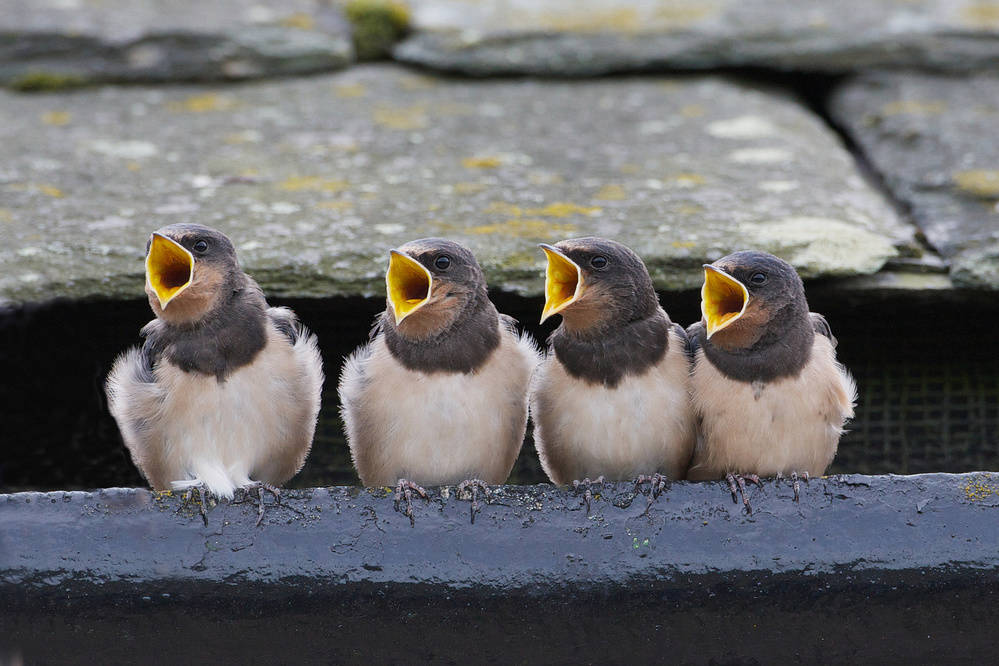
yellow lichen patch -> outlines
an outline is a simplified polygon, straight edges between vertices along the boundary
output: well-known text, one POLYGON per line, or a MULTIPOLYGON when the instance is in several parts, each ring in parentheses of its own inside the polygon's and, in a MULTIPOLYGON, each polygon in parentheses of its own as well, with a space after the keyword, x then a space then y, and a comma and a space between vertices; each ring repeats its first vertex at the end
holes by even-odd
POLYGON ((970 170, 956 173, 952 177, 958 190, 971 195, 982 198, 999 198, 999 170, 970 170))
POLYGON ((881 116, 906 115, 935 115, 943 113, 948 110, 948 106, 946 102, 942 100, 901 100, 883 105, 880 110, 881 116))
POLYGON ((497 168, 502 165, 504 161, 501 157, 493 156, 486 156, 484 157, 480 157, 466 158, 462 160, 462 165, 467 168, 472 169, 492 169, 497 168))
POLYGON ((278 22, 282 27, 297 28, 307 30, 311 30, 315 28, 315 20, 311 15, 301 12, 296 12, 280 19, 278 22))
POLYGON ((675 248, 682 249, 687 249, 692 248, 697 246, 697 243, 692 241, 674 241, 670 244, 675 248))
POLYGON ((549 217, 564 218, 574 214, 591 215, 599 214, 603 209, 598 206, 581 206, 573 203, 557 202, 541 208, 525 210, 525 214, 549 217))
POLYGON ((279 188, 286 191, 314 191, 337 192, 343 191, 349 187, 348 181, 328 179, 316 176, 301 177, 295 176, 286 179, 279 184, 279 188))
POLYGON ((632 8, 624 8, 601 11, 597 10, 577 13, 540 13, 537 17, 538 28, 560 31, 585 32, 603 32, 611 29, 620 31, 637 32, 643 25, 642 18, 637 10, 632 8))
POLYGON ((638 173, 640 169, 639 165, 633 164, 624 164, 619 167, 619 171, 626 174, 633 174, 638 173))
POLYGON ((577 226, 570 224, 551 223, 545 220, 529 218, 515 218, 499 224, 483 225, 469 228, 467 232, 475 234, 501 234, 518 238, 524 238, 544 240, 564 237, 577 231, 577 226))
POLYGON ((993 475, 975 475, 962 485, 961 489, 965 500, 971 502, 985 502, 994 499, 999 501, 999 481, 993 475))
POLYGON ((240 104, 235 100, 213 93, 206 93, 189 97, 185 100, 168 102, 166 106, 170 110, 176 112, 205 113, 204 112, 227 110, 235 108, 240 104))
POLYGON ((688 173, 680 173, 668 179, 680 187, 691 188, 700 186, 706 183, 706 179, 703 175, 688 173))
POLYGON ((683 215, 696 215, 704 212, 704 207, 697 204, 693 204, 686 202, 682 202, 677 208, 677 212, 683 215))
POLYGON ((135 161, 131 161, 126 164, 126 168, 130 171, 137 171, 141 169, 141 164, 135 161))
POLYGON ((67 111, 63 110, 61 111, 51 111, 44 113, 41 117, 42 122, 49 125, 60 126, 66 126, 71 120, 71 114, 67 111))
POLYGON ((61 190, 51 185, 45 184, 39 184, 34 186, 37 191, 47 196, 55 198, 62 198, 66 195, 61 190))
POLYGON ((453 192, 457 194, 466 195, 475 194, 484 190, 486 186, 480 183, 466 182, 458 183, 453 186, 453 192))
POLYGON ((604 185, 594 196, 594 200, 615 201, 622 201, 627 197, 624 189, 622 186, 614 184, 604 185))
POLYGON ((523 214, 523 211, 520 207, 501 201, 493 201, 482 212, 485 214, 499 214, 512 215, 520 218, 523 214))
POLYGON ((367 90, 363 84, 359 83, 349 84, 339 85, 334 87, 334 93, 341 98, 353 98, 362 97, 367 94, 367 90))
POLYGON ((7 209, 0 209, 0 222, 12 222, 14 219, 13 213, 7 209))
POLYGON ((665 5, 658 7, 652 15, 657 25, 666 24, 679 27, 703 20, 717 14, 719 8, 709 5, 712 3, 691 3, 689 4, 677 4, 673 6, 665 5))
POLYGON ((988 2, 979 2, 964 7, 961 11, 961 18, 966 24, 983 28, 994 28, 999 26, 999 4, 988 2))
POLYGON ((429 124, 429 120, 426 114, 426 107, 421 105, 403 108, 382 105, 374 110, 374 119, 376 124, 395 130, 414 130, 426 128, 429 124))
POLYGON ((686 105, 680 108, 680 115, 685 118, 696 118, 701 117, 707 112, 704 106, 694 104, 696 105, 686 105))
POLYGON ((349 201, 326 201, 315 204, 315 208, 320 209, 341 211, 343 210, 347 210, 353 207, 353 203, 349 201))
POLYGON ((533 171, 528 174, 528 181, 533 185, 554 185, 563 183, 565 181, 560 174, 540 171, 533 171))

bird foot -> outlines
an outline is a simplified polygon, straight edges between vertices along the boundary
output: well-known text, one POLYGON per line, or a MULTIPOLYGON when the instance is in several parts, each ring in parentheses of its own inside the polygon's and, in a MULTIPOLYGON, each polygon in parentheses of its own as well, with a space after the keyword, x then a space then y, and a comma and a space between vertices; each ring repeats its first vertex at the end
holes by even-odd
POLYGON ((198 504, 200 514, 205 526, 208 527, 207 508, 207 504, 211 497, 211 492, 203 482, 195 485, 189 486, 184 496, 184 504, 192 503, 194 490, 198 490, 199 500, 198 504))
MULTIPOLYGON (((795 503, 800 503, 800 489, 799 478, 796 472, 792 471, 790 476, 794 493, 794 499, 795 503)), ((810 477, 807 471, 803 472, 802 476, 807 486, 809 483, 810 477)), ((779 484, 780 480, 785 478, 782 473, 778 472, 776 476, 775 483, 779 484)))
POLYGON ((604 476, 601 475, 596 479, 592 481, 588 478, 581 480, 574 480, 572 485, 577 496, 582 488, 584 491, 584 499, 587 509, 587 515, 589 515, 591 508, 592 495, 591 488, 595 485, 604 485, 604 476))
POLYGON ((258 527, 261 523, 265 513, 264 494, 265 490, 274 496, 276 505, 280 505, 280 488, 264 482, 256 481, 238 489, 242 491, 242 497, 232 503, 241 503, 247 500, 250 490, 256 489, 258 501, 258 516, 254 526, 258 527))
POLYGON ((742 474, 729 472, 725 475, 729 485, 733 500, 733 502, 737 502, 740 494, 749 515, 753 513, 748 494, 746 482, 754 483, 762 489, 763 486, 758 476, 754 474, 742 474))
POLYGON ((648 514, 654 500, 668 488, 668 478, 658 472, 650 476, 646 475, 639 475, 635 480, 634 489, 636 493, 640 492, 640 486, 645 483, 650 483, 650 491, 646 508, 642 515, 648 514))
POLYGON ((457 495, 459 500, 462 499, 462 495, 467 491, 470 496, 471 502, 471 523, 474 524, 475 515, 480 509, 477 500, 477 491, 481 489, 487 498, 492 492, 484 481, 476 478, 463 481, 457 486, 457 495))
POLYGON ((394 502, 394 506, 396 510, 401 512, 411 520, 411 527, 415 526, 415 520, 412 505, 412 498, 414 492, 425 500, 428 500, 428 495, 425 489, 413 482, 403 479, 399 479, 395 489, 394 502), (400 511, 400 505, 405 499, 405 509, 400 511))

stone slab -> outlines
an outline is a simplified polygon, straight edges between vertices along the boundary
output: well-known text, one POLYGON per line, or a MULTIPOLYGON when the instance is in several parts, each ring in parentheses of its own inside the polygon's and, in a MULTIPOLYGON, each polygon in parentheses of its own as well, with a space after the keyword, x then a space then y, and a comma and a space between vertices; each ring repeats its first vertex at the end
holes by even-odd
POLYGON ((0 204, 0 299, 17 303, 63 297, 141 297, 144 246, 150 232, 166 224, 193 221, 218 227, 234 239, 246 268, 269 293, 287 296, 382 295, 387 250, 421 236, 447 236, 470 246, 482 262, 491 286, 525 294, 542 293, 544 259, 536 243, 588 235, 614 237, 644 256, 660 289, 689 289, 701 284, 702 264, 739 249, 761 248, 788 258, 807 277, 871 274, 900 252, 912 254, 912 231, 858 174, 853 159, 820 119, 786 96, 715 78, 636 78, 590 81, 505 80, 486 83, 428 77, 391 65, 370 65, 323 77, 231 87, 117 88, 42 95, 0 93, 0 204))
POLYGON ((753 515, 731 501, 726 483, 676 483, 650 507, 629 482, 599 487, 589 513, 578 495, 548 485, 495 487, 472 524, 467 501, 457 501, 454 488, 431 489, 431 501, 415 504, 415 524, 394 510, 389 489, 322 488, 285 492, 280 506, 269 505, 259 528, 254 501, 210 507, 206 526, 196 510, 176 496, 132 489, 0 495, 0 658, 19 653, 26 663, 70 663, 96 649, 108 663, 177 663, 197 656, 225 663, 267 660, 276 663, 511 663, 659 661, 665 653, 679 663, 772 663, 821 661, 831 663, 974 663, 993 646, 999 621, 997 569, 999 565, 999 475, 836 476, 803 483, 800 505, 786 483, 752 490, 753 515))
POLYGON ((999 289, 999 136, 995 132, 999 109, 999 77, 984 74, 968 77, 957 77, 891 73, 868 73, 844 84, 831 100, 832 115, 845 127, 879 172, 892 193, 910 209, 912 217, 930 243, 949 262, 952 281, 959 287, 999 289))
POLYGON ((790 70, 848 71, 875 66, 909 67, 971 71, 999 66, 999 3, 989 0, 918 0, 907 2, 848 0, 805 2, 777 0, 621 0, 611 3, 600 0, 412 0, 414 35, 395 49, 396 58, 426 66, 476 75, 523 73, 554 75, 591 75, 611 72, 753 66, 790 70))
POLYGON ((103 81, 149 81, 239 79, 323 71, 344 67, 354 58, 349 26, 337 8, 314 0, 171 0, 167 3, 139 0, 0 0, 0 85, 36 89, 68 87, 103 81))

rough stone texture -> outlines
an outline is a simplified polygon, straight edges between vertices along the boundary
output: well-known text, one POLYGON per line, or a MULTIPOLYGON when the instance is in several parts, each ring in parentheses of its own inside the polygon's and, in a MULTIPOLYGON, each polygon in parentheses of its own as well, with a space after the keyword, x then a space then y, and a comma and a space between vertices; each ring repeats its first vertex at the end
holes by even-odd
POLYGON ((949 261, 952 281, 960 287, 999 289, 999 136, 996 132, 996 122, 999 117, 999 78, 983 75, 957 78, 911 74, 871 73, 857 77, 844 85, 832 99, 832 112, 839 123, 846 127, 883 177, 893 194, 911 208, 911 215, 930 243, 949 261))
POLYGON ((253 501, 211 507, 204 525, 196 509, 174 496, 138 490, 0 495, 0 658, 20 651, 27 663, 69 663, 97 648, 107 663, 179 663, 197 655, 215 662, 334 663, 604 663, 660 661, 665 653, 678 663, 821 663, 975 663, 993 647, 999 622, 997 595, 999 475, 841 476, 811 480, 796 505, 788 483, 753 490, 754 514, 733 503, 725 483, 676 483, 645 512, 647 501, 627 483, 599 486, 589 514, 579 496, 548 485, 495 487, 472 525, 467 501, 457 501, 452 487, 431 491, 431 501, 415 503, 415 526, 394 510, 388 489, 324 488, 285 492, 280 507, 270 505, 259 528, 253 501))
POLYGON ((165 2, 122 0, 0 0, 0 84, 29 88, 54 88, 104 81, 137 81, 234 79, 331 70, 347 65, 352 59, 350 28, 338 10, 316 0, 172 0, 165 2))
POLYGON ((234 87, 109 88, 66 94, 0 93, 0 231, 0 301, 27 302, 58 297, 132 297, 142 295, 142 257, 149 232, 169 223, 195 221, 218 227, 234 238, 245 266, 270 293, 283 295, 382 294, 387 249, 422 236, 447 236, 469 245, 477 254, 493 287, 539 295, 544 261, 535 243, 585 235, 607 235, 631 246, 647 260, 657 285, 667 289, 692 288, 702 282, 701 264, 738 249, 763 248, 787 258, 806 276, 843 276, 875 273, 900 250, 910 254, 912 231, 857 174, 853 160, 822 122, 790 99, 713 78, 637 78, 586 82, 496 81, 488 84, 425 77, 390 65, 372 65, 325 77, 234 87))
POLYGON ((612 3, 599 0, 412 0, 415 34, 396 48, 397 58, 434 67, 479 75, 502 73, 532 73, 574 75, 667 68, 704 68, 724 66, 760 66, 783 69, 842 71, 874 66, 906 66, 967 71, 999 65, 999 3, 987 0, 917 0, 909 2, 854 0, 828 0, 821 2, 788 2, 779 0, 622 0, 612 3))

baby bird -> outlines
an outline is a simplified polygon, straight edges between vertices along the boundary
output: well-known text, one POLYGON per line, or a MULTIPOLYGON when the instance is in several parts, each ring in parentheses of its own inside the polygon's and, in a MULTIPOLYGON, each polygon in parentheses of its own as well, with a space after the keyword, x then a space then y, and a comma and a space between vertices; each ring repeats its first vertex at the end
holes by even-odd
POLYGON ((852 416, 856 395, 855 383, 835 357, 836 342, 824 317, 809 311, 802 282, 792 265, 766 252, 736 252, 705 267, 705 280, 702 290, 702 320, 687 329, 695 355, 692 377, 693 403, 700 421, 700 434, 688 479, 698 480, 727 478, 735 501, 737 485, 748 511, 752 513, 742 476, 759 485, 759 476, 792 475, 798 500, 797 474, 822 475, 833 459, 846 420, 852 416))
POLYGON ((602 238, 581 238, 541 246, 547 256, 546 301, 541 321, 560 313, 563 321, 550 338, 551 352, 539 368, 532 387, 531 404, 535 440, 543 468, 554 484, 565 485, 584 478, 651 480, 653 484, 649 502, 665 485, 664 478, 683 479, 695 444, 695 421, 689 394, 689 362, 686 334, 681 326, 673 324, 660 305, 648 272, 640 257, 622 244, 602 238))
MULTIPOLYGON (((172 224, 153 233, 147 246, 145 290, 156 318, 143 328, 144 344, 117 357, 106 384, 110 408, 133 459, 154 490, 198 488, 202 491, 202 516, 206 493, 232 499, 237 488, 264 487, 278 496, 276 487, 294 476, 303 465, 311 445, 319 411, 323 372, 316 338, 300 325, 291 309, 269 307, 257 283, 240 269, 232 241, 219 231, 196 224, 172 224)), ((258 523, 264 512, 261 493, 258 523)))
POLYGON ((484 275, 471 251, 449 240, 431 238, 413 241, 391 251, 387 275, 387 308, 377 321, 371 342, 356 350, 345 362, 339 385, 342 414, 355 467, 365 486, 397 486, 397 501, 406 494, 406 515, 413 520, 409 491, 426 496, 420 485, 444 485, 462 482, 460 489, 471 486, 473 498, 472 521, 476 513, 475 492, 486 484, 502 484, 508 477, 522 445, 526 429, 528 385, 539 356, 531 338, 516 334, 513 319, 500 315, 488 297, 484 275))

